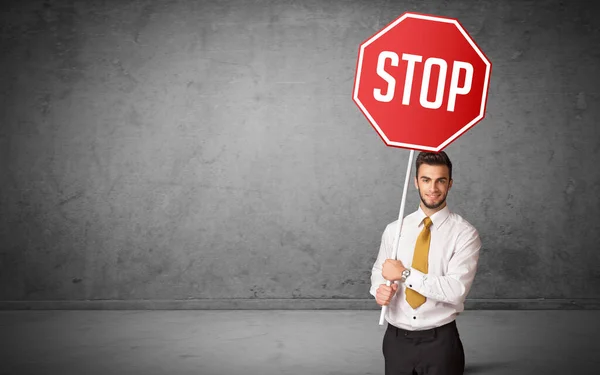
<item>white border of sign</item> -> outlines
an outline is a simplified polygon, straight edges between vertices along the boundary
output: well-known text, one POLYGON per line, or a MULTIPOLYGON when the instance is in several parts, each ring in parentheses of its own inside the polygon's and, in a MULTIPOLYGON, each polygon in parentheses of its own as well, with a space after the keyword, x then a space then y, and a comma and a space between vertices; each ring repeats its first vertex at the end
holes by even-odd
POLYGON ((395 21, 365 42, 361 45, 358 62, 353 99, 380 135, 387 145, 420 150, 438 152, 464 133, 484 117, 491 69, 491 63, 481 51, 456 19, 437 17, 411 13, 407 12, 395 21), (359 87, 362 70, 363 57, 365 48, 395 26, 407 18, 415 18, 437 22, 450 23, 455 25, 479 56, 487 67, 484 82, 483 92, 480 112, 478 116, 461 129, 451 137, 436 148, 419 145, 395 142, 390 141, 382 131, 379 126, 358 98, 359 87))

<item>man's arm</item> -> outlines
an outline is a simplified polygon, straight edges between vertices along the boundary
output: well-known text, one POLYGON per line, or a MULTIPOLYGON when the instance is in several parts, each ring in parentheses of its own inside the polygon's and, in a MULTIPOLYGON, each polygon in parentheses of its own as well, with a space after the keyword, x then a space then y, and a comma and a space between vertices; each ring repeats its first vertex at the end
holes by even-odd
POLYGON ((481 245, 481 241, 476 229, 472 227, 459 234, 457 241, 457 249, 453 255, 449 262, 447 273, 443 276, 437 276, 423 273, 411 267, 410 276, 405 280, 406 287, 414 290, 426 297, 439 301, 455 305, 458 305, 465 302, 466 297, 470 290, 476 273, 481 245))
POLYGON ((382 234, 380 247, 377 258, 372 268, 371 279, 371 283, 370 294, 376 297, 376 292, 378 288, 381 284, 386 284, 387 280, 382 276, 382 266, 386 259, 390 258, 391 256, 390 252, 393 245, 390 241, 389 235, 390 225, 388 225, 382 234))

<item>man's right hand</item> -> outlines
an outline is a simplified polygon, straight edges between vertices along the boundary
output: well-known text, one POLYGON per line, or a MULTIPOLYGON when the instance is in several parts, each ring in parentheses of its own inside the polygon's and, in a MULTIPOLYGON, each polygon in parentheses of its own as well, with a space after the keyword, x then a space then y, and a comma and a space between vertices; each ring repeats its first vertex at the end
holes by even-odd
POLYGON ((381 284, 376 292, 376 301, 380 306, 384 306, 388 305, 398 289, 398 284, 392 283, 390 287, 385 284, 381 284))

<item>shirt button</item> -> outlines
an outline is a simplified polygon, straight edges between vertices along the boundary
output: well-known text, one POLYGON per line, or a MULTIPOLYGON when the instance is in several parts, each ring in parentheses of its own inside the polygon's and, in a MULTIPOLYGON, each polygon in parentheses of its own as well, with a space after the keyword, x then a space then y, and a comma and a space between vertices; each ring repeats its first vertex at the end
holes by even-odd
POLYGON ((412 284, 411 284, 408 286, 412 288, 412 284))
POLYGON ((413 316, 413 319, 416 319, 416 316, 413 316))

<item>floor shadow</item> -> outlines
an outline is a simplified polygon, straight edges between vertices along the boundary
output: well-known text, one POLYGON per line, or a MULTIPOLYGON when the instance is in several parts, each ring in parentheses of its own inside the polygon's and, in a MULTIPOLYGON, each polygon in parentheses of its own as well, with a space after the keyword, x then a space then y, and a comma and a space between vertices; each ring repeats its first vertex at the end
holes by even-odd
POLYGON ((488 372, 488 371, 508 367, 508 363, 504 362, 488 362, 486 363, 482 363, 466 364, 465 367, 464 374, 478 374, 488 372))

